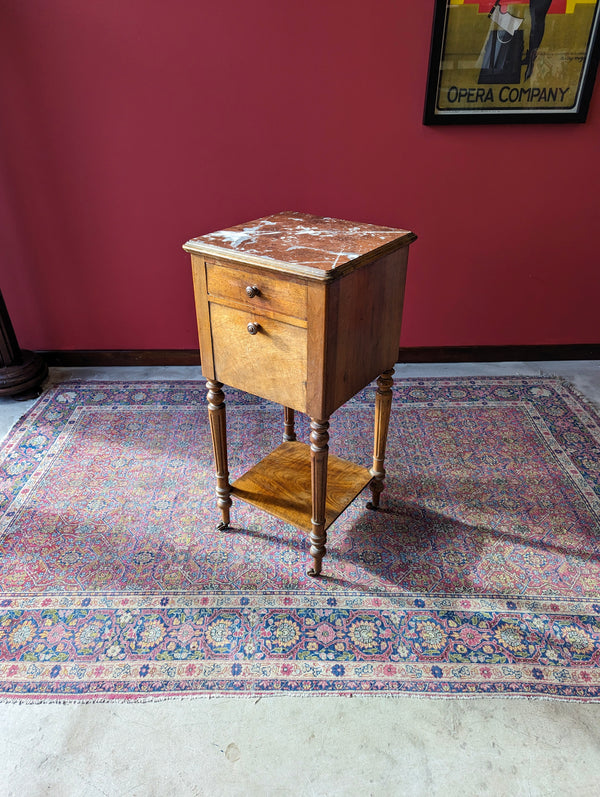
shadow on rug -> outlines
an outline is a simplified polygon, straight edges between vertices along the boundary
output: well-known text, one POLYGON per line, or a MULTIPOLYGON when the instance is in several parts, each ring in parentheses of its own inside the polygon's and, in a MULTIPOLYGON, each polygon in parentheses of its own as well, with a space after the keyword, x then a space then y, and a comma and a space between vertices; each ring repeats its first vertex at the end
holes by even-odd
MULTIPOLYGON (((179 695, 303 693, 466 695, 527 695, 594 700, 600 698, 600 417, 570 386, 551 378, 495 378, 396 380, 386 464, 388 476, 380 513, 366 511, 366 490, 330 528, 322 579, 307 577, 308 541, 302 532, 234 499, 231 531, 218 532, 212 454, 203 382, 72 382, 51 389, 10 433, 0 453, 0 698, 22 700, 149 699, 179 695)), ((280 442, 282 409, 254 397, 226 390, 231 478, 237 477, 280 442)), ((371 459, 374 389, 370 386, 332 416, 330 451, 369 467, 371 459)), ((308 438, 307 419, 297 418, 298 437, 308 438)))

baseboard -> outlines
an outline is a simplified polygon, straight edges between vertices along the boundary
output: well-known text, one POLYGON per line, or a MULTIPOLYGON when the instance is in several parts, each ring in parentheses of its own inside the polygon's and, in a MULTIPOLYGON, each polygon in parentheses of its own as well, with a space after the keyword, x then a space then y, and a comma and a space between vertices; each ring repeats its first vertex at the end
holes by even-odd
MULTIPOLYGON (((600 344, 562 344, 554 345, 427 347, 399 348, 398 362, 405 363, 515 362, 520 361, 579 360, 600 360, 600 344)), ((194 349, 154 349, 152 350, 83 350, 43 351, 39 352, 50 367, 162 366, 200 366, 199 352, 194 349)))
POLYGON ((504 362, 566 360, 600 360, 600 344, 550 344, 546 345, 477 346, 400 348, 397 362, 416 363, 431 363, 504 362))
POLYGON ((44 357, 49 367, 77 367, 140 366, 144 367, 161 366, 200 366, 200 356, 198 349, 157 349, 155 350, 82 350, 44 351, 38 352, 44 357))

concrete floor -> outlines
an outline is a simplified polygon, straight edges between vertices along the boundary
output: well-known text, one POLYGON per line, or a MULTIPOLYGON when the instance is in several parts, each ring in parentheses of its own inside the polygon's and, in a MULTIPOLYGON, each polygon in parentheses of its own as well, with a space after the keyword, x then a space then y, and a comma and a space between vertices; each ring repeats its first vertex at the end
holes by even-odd
MULTIPOLYGON (((0 795, 55 795, 62 797, 109 795, 161 796, 166 795, 261 795, 283 797, 294 795, 424 795, 596 795, 600 793, 600 705, 529 699, 436 699, 332 696, 328 697, 203 698, 132 704, 0 705, 0 795)), ((443 365, 398 365, 398 376, 435 376, 537 374, 564 376, 600 405, 600 361, 443 365)), ((96 379, 182 379, 199 377, 197 368, 52 369, 50 380, 55 383, 73 378, 96 379)), ((30 405, 0 398, 0 438, 30 405)))

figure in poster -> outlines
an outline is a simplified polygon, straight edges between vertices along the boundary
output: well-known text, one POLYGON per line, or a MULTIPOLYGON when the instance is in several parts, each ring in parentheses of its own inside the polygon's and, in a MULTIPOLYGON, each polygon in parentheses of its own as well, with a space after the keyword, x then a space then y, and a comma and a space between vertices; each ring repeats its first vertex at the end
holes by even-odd
POLYGON ((530 23, 529 46, 526 56, 523 60, 523 33, 519 28, 523 20, 508 13, 501 11, 500 0, 496 0, 488 16, 493 24, 484 48, 482 67, 479 77, 478 83, 496 83, 515 84, 521 82, 521 66, 526 65, 524 80, 528 80, 532 74, 535 60, 544 35, 546 19, 552 0, 529 0, 530 23))
POLYGON ((553 0, 529 0, 531 24, 529 40, 529 49, 525 61, 527 68, 525 74, 525 81, 531 77, 538 49, 541 43, 545 29, 546 16, 553 0))
POLYGON ((507 12, 502 12, 500 5, 500 0, 496 0, 488 16, 491 21, 491 27, 484 46, 482 62, 478 80, 478 84, 511 84, 520 83, 523 60, 523 32, 519 29, 523 20, 507 12))

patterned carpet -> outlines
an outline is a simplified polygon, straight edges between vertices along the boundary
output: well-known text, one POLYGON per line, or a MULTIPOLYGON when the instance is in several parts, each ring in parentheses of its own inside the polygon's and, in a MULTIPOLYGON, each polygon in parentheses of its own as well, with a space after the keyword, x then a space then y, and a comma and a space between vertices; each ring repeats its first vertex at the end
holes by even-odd
MULTIPOLYGON (((308 578, 308 543, 303 533, 241 502, 233 502, 231 531, 218 532, 211 447, 203 382, 71 382, 49 390, 13 430, 0 451, 0 697, 6 700, 77 700, 158 698, 178 695, 300 693, 467 695, 522 695, 594 700, 600 699, 600 417, 569 385, 550 377, 396 380, 387 461, 388 478, 380 512, 369 512, 362 494, 330 528, 323 578, 308 578)), ((236 478, 280 442, 282 429, 282 408, 227 389, 231 476, 236 478)), ((330 451, 370 466, 374 392, 372 385, 333 415, 330 451)), ((307 440, 306 418, 297 422, 298 435, 307 440)))

